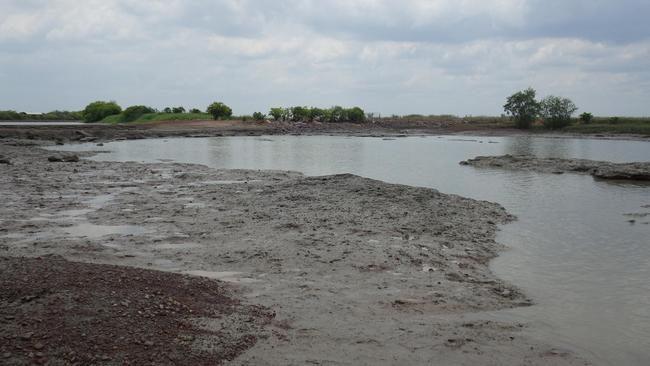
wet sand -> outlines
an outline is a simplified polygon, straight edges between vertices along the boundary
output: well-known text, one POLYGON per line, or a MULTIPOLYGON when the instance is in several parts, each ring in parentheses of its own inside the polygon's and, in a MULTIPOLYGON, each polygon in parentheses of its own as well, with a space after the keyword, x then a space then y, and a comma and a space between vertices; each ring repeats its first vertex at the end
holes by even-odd
MULTIPOLYGON (((306 177, 294 172, 218 170, 198 165, 94 162, 82 159, 48 159, 65 155, 39 149, 40 141, 6 139, 0 142, 0 154, 11 164, 0 164, 1 223, 0 230, 0 255, 7 257, 40 257, 55 254, 75 262, 116 265, 204 277, 229 283, 244 304, 264 307, 275 313, 275 320, 263 326, 268 334, 230 364, 239 365, 283 365, 324 364, 359 365, 483 364, 506 365, 581 365, 589 363, 552 340, 542 342, 528 335, 528 324, 480 320, 479 312, 531 305, 530 299, 518 289, 493 276, 487 265, 503 248, 494 240, 498 226, 515 219, 497 204, 448 195, 430 189, 395 185, 350 175, 306 177), (479 320, 466 321, 467 313, 479 320)), ((212 331, 225 328, 256 334, 263 331, 244 327, 246 319, 207 321, 202 325, 212 331)), ((196 352, 211 352, 219 348, 218 342, 194 341, 189 345, 196 352)), ((20 306, 3 294, 0 309, 20 306)), ((2 353, 28 352, 2 347, 2 353)), ((121 364, 114 358, 106 364, 121 364)))

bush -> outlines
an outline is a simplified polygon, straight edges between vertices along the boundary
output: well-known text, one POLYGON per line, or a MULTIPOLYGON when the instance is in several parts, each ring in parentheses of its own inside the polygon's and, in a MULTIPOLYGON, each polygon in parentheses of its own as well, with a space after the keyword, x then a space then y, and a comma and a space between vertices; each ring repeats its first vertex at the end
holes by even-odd
POLYGON ((137 105, 135 106, 131 106, 127 108, 122 112, 121 121, 124 122, 131 122, 135 121, 143 115, 157 112, 152 108, 147 106, 141 105, 137 105))
POLYGON ((304 121, 309 119, 309 108, 300 106, 295 106, 290 109, 291 111, 291 117, 292 121, 297 122, 299 122, 304 121))
POLYGON ((232 116, 232 109, 223 103, 221 102, 214 102, 207 108, 207 112, 213 116, 214 120, 217 120, 223 118, 228 118, 232 116))
POLYGON ((591 113, 585 112, 580 115, 580 119, 583 124, 590 124, 593 120, 593 116, 591 113))
POLYGON ((193 114, 198 114, 203 113, 202 111, 196 108, 194 108, 190 110, 190 113, 193 114))
POLYGON ((96 101, 86 106, 82 113, 83 117, 86 122, 96 122, 100 121, 109 116, 114 115, 120 114, 122 111, 121 107, 114 102, 96 101))
POLYGON ((186 112, 185 108, 181 106, 180 107, 176 107, 172 108, 172 113, 177 114, 181 114, 186 112))
POLYGON ((269 114, 270 115, 274 118, 274 120, 278 121, 282 119, 283 120, 286 118, 285 109, 279 107, 275 107, 270 109, 269 114))
POLYGON ((358 107, 354 107, 348 110, 347 111, 347 120, 351 122, 364 122, 366 118, 366 116, 364 110, 358 107))
POLYGON ((544 126, 551 129, 558 129, 570 125, 572 116, 578 108, 576 106, 570 99, 551 95, 544 98, 540 104, 544 126))
POLYGON ((526 129, 530 128, 538 115, 540 111, 540 105, 536 100, 536 90, 530 88, 518 92, 508 97, 505 105, 504 106, 504 111, 514 119, 517 128, 526 129))
POLYGON ((252 118, 256 121, 262 121, 266 119, 266 117, 263 113, 259 112, 254 112, 252 116, 252 118))

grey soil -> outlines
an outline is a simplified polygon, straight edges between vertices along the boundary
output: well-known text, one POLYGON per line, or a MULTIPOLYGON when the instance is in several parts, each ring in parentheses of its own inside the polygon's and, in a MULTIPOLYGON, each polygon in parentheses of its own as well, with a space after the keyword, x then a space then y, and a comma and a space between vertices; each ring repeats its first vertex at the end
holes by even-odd
POLYGON ((528 155, 505 155, 501 156, 480 156, 460 163, 463 165, 469 165, 480 168, 497 168, 504 169, 533 171, 545 173, 562 174, 566 172, 584 174, 588 174, 600 179, 623 180, 650 181, 650 162, 617 163, 577 159, 541 158, 528 155))
MULTIPOLYGON (((487 264, 503 248, 494 241, 497 225, 514 220, 500 205, 441 193, 431 189, 394 185, 350 175, 307 177, 291 172, 216 170, 200 165, 117 163, 57 158, 48 160, 54 154, 19 140, 0 141, 0 154, 12 164, 0 164, 0 216, 0 255, 36 257, 56 254, 73 261, 117 265, 201 276, 228 282, 240 290, 247 303, 263 306, 278 314, 265 328, 268 335, 231 363, 235 365, 423 365, 491 364, 496 365, 583 365, 589 363, 570 352, 558 349, 559 344, 541 342, 529 336, 527 324, 482 320, 479 312, 531 305, 531 301, 517 289, 495 277, 487 264), (479 320, 466 321, 468 313, 479 320)), ((207 332, 222 329, 251 331, 245 319, 203 320, 201 325, 207 332)), ((223 346, 207 338, 191 344, 196 352, 218 352, 223 346)))

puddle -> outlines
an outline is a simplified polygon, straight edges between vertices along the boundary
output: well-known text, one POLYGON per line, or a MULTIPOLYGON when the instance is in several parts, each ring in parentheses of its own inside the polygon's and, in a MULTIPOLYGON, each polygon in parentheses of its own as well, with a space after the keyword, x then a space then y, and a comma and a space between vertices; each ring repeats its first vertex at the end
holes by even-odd
POLYGON ((147 234, 152 232, 140 226, 128 225, 112 226, 96 225, 89 223, 82 223, 71 227, 63 228, 62 231, 70 235, 77 237, 83 237, 95 239, 110 235, 132 235, 134 236, 147 234))
POLYGON ((193 271, 185 271, 181 273, 195 276, 199 276, 233 283, 258 283, 262 281, 256 279, 244 277, 241 276, 245 274, 241 272, 216 272, 208 271, 197 270, 193 271))

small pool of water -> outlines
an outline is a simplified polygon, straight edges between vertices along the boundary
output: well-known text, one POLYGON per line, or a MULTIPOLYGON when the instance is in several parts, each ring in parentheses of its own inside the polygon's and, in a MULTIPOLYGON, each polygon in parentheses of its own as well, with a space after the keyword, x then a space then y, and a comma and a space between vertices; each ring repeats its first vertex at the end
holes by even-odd
MULTIPOLYGON (((511 247, 493 262, 492 267, 497 275, 524 289, 537 302, 536 306, 493 313, 489 316, 533 323, 544 338, 582 350, 602 365, 647 365, 650 355, 650 228, 647 218, 638 218, 634 225, 625 214, 650 212, 650 184, 598 181, 589 176, 572 174, 556 175, 527 172, 477 169, 458 165, 460 161, 481 155, 532 154, 542 157, 577 158, 618 162, 650 161, 650 143, 639 141, 540 138, 532 137, 480 137, 436 136, 387 139, 377 138, 308 136, 274 136, 262 138, 246 137, 159 139, 107 143, 102 149, 111 152, 94 156, 94 160, 157 162, 161 160, 203 164, 217 168, 291 170, 311 175, 351 173, 388 182, 435 188, 443 192, 500 203, 519 218, 517 222, 503 226, 497 240, 511 247)), ((62 150, 95 150, 94 143, 56 147, 62 150)))

